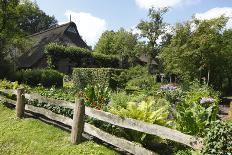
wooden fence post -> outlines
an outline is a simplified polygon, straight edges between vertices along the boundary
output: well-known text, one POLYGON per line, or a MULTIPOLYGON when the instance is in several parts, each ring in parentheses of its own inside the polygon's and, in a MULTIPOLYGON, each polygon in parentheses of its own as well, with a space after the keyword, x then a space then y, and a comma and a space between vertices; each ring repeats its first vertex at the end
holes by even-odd
POLYGON ((75 106, 73 118, 73 121, 71 133, 71 143, 74 144, 79 144, 81 141, 82 134, 84 130, 84 123, 85 113, 85 109, 84 100, 82 99, 76 98, 75 101, 75 106))
POLYGON ((16 110, 16 115, 18 118, 22 118, 24 115, 25 108, 24 97, 24 88, 18 88, 17 91, 17 95, 16 110))

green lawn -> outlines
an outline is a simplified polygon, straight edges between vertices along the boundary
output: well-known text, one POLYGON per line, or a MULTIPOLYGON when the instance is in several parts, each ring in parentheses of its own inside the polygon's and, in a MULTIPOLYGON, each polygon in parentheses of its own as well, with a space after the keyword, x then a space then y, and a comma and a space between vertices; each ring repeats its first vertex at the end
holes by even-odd
POLYGON ((20 120, 15 117, 15 111, 4 107, 0 102, 0 154, 5 155, 10 155, 8 154, 17 155, 59 155, 63 154, 70 155, 74 154, 77 155, 84 154, 88 155, 93 154, 100 154, 105 155, 117 154, 116 152, 109 149, 104 146, 97 144, 92 141, 87 141, 82 143, 78 145, 74 145, 70 144, 70 133, 66 132, 51 125, 46 124, 36 119, 28 118, 20 120))

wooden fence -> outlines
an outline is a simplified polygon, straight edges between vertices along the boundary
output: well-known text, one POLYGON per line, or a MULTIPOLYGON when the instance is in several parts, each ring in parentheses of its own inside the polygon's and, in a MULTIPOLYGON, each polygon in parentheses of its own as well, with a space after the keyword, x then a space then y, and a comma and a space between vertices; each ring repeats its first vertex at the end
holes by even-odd
POLYGON ((72 127, 71 134, 71 142, 74 144, 80 144, 81 140, 82 133, 85 132, 112 145, 134 154, 141 154, 145 155, 149 154, 155 154, 155 153, 144 148, 142 146, 121 138, 115 136, 105 132, 88 123, 84 122, 84 116, 86 115, 105 122, 118 126, 125 128, 134 130, 153 135, 159 136, 165 139, 167 139, 186 145, 192 148, 197 150, 201 150, 203 146, 203 139, 189 135, 184 134, 176 130, 171 129, 163 126, 152 124, 146 123, 138 120, 127 118, 123 118, 113 114, 88 107, 85 107, 83 100, 76 98, 75 103, 73 103, 61 100, 57 100, 41 96, 37 94, 29 94, 25 93, 23 88, 20 89, 14 90, 5 89, 0 91, 6 94, 13 94, 17 95, 17 101, 12 100, 7 98, 3 96, 0 96, 1 101, 10 103, 16 105, 16 117, 23 118, 25 109, 26 110, 43 115, 50 119, 67 125, 72 127), (29 100, 36 100, 40 103, 47 103, 51 105, 60 106, 67 108, 74 109, 73 119, 54 113, 51 111, 40 107, 36 107, 31 105, 25 104, 25 98, 29 100))

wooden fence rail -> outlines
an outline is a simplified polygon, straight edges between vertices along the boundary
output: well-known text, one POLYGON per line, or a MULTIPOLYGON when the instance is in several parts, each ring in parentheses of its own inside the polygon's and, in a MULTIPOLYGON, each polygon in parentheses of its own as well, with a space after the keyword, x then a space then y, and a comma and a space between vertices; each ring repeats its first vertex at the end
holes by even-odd
POLYGON ((28 94, 24 93, 22 89, 18 89, 17 91, 13 90, 0 90, 2 92, 8 94, 13 94, 17 95, 17 101, 16 101, 0 96, 0 100, 13 104, 16 104, 17 110, 17 116, 21 118, 23 116, 24 110, 28 110, 35 113, 41 114, 52 120, 54 120, 70 126, 72 127, 71 136, 71 141, 73 144, 81 142, 81 136, 83 131, 104 141, 108 143, 118 147, 133 154, 156 154, 148 150, 139 145, 117 137, 105 132, 87 123, 84 123, 84 115, 86 115, 108 123, 122 127, 142 132, 153 135, 160 136, 160 137, 184 144, 197 150, 201 150, 203 146, 203 142, 202 138, 195 137, 190 135, 184 134, 176 130, 165 127, 158 125, 146 123, 141 121, 128 118, 123 118, 113 114, 88 107, 84 106, 83 100, 77 99, 75 104, 67 101, 53 99, 42 96, 38 94, 28 94), (37 107, 30 105, 24 105, 24 98, 30 100, 36 100, 40 103, 46 103, 57 106, 61 106, 67 108, 74 109, 74 114, 73 119, 60 115, 56 114, 49 110, 43 108, 37 107))

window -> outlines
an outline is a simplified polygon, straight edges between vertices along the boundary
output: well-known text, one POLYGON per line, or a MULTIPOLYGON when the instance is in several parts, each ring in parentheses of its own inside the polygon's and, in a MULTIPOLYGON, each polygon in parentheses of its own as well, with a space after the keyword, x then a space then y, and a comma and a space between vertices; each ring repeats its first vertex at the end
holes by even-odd
POLYGON ((73 33, 77 33, 74 27, 69 27, 67 31, 73 33))

